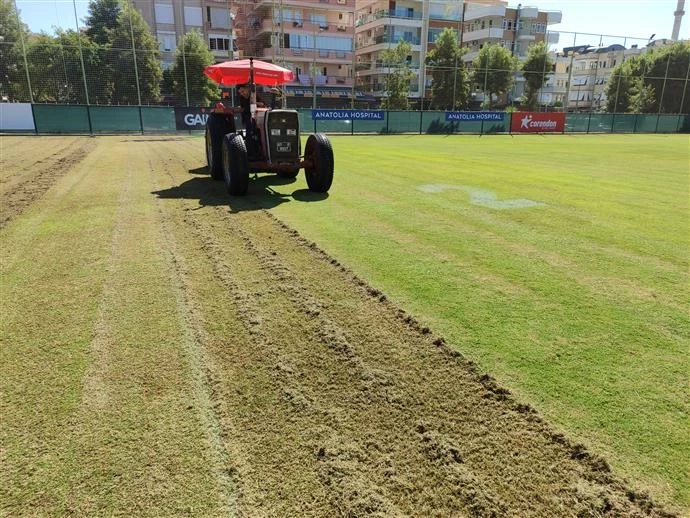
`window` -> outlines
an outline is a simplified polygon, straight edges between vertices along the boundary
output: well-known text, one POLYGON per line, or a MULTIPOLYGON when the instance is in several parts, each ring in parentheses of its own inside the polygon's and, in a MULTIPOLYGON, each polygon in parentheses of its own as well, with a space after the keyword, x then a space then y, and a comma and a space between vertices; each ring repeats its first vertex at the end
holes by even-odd
POLYGON ((229 29, 229 14, 227 8, 207 7, 207 11, 208 21, 210 22, 211 28, 220 29, 229 29))
POLYGON ((184 6, 184 17, 185 25, 190 26, 203 26, 202 16, 202 12, 201 7, 196 7, 184 6))
POLYGON ((174 32, 158 31, 157 35, 159 43, 159 50, 165 52, 171 52, 175 50, 176 46, 176 36, 174 32))
POLYGON ((428 40, 426 40, 430 43, 434 43, 442 31, 442 29, 438 28, 430 28, 428 31, 428 40))
POLYGON ((155 12, 156 22, 159 24, 174 24, 174 19, 173 8, 172 4, 155 3, 155 12))
POLYGON ((327 26, 326 16, 325 15, 315 14, 310 14, 310 19, 313 24, 317 24, 321 27, 327 26))
POLYGON ((225 51, 229 51, 229 39, 220 37, 209 37, 209 46, 210 50, 225 51))

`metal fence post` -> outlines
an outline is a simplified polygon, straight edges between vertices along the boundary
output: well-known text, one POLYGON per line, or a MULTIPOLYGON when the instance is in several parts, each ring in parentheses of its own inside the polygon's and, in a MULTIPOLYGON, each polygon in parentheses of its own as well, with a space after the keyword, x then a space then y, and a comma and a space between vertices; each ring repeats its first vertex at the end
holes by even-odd
POLYGON ((658 133, 658 129, 661 112, 663 102, 665 93, 666 86, 666 82, 668 77, 668 72, 670 64, 671 57, 671 53, 669 52, 667 63, 662 90, 661 99, 660 97, 659 103, 655 133, 658 133))
POLYGON ((138 69, 134 37, 132 18, 132 11, 134 8, 133 2, 130 2, 129 7, 129 15, 130 29, 132 48, 134 64, 135 77, 137 89, 137 93, 138 103, 140 107, 142 103, 141 98, 138 69))
POLYGON ((685 101, 686 91, 688 87, 688 80, 690 77, 690 64, 689 62, 686 72, 685 85, 684 83, 683 93, 681 101, 679 108, 679 115, 683 113, 683 110, 685 101))
MULTIPOLYGON (((87 106, 90 104, 88 90, 88 85, 86 77, 85 68, 83 57, 83 52, 81 42, 81 34, 79 30, 79 25, 76 7, 76 2, 77 1, 73 0, 73 7, 75 19, 79 52, 82 71, 82 75, 84 86, 85 99, 87 106)), ((89 119, 89 124, 91 128, 90 116, 89 119)))
MULTIPOLYGON (((189 107, 189 95, 187 75, 185 50, 186 34, 182 36, 182 48, 181 50, 183 62, 183 72, 184 74, 185 88, 186 106, 189 107)), ((232 46, 232 39, 230 43, 232 46)))
POLYGON ((86 105, 87 113, 87 118, 89 126, 89 132, 92 137, 94 133, 93 131, 93 127, 91 115, 90 106, 89 104, 86 105))
POLYGON ((19 12, 16 5, 16 0, 14 0, 14 9, 18 24, 20 28, 19 32, 20 40, 22 48, 22 53, 25 66, 25 70, 27 79, 27 84, 29 92, 30 102, 33 104, 34 101, 31 84, 27 57, 26 54, 26 50, 24 42, 23 33, 21 29, 21 21, 19 17, 19 12))

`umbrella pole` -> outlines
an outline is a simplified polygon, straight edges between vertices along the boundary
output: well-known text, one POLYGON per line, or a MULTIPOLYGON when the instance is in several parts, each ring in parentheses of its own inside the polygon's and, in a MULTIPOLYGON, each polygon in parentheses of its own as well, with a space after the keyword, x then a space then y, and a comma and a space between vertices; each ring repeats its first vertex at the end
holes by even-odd
POLYGON ((256 91, 256 87, 254 79, 254 74, 253 59, 254 58, 250 57, 250 77, 249 75, 250 83, 250 106, 251 118, 254 120, 257 109, 256 91))

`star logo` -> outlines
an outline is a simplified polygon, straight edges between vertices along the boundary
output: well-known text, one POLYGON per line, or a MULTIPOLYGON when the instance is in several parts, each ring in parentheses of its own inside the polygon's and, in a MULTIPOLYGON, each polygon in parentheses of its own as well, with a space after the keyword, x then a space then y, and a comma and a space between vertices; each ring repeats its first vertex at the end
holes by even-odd
POLYGON ((532 116, 526 115, 525 117, 521 119, 521 129, 524 128, 529 129, 529 124, 530 124, 532 120, 532 116))

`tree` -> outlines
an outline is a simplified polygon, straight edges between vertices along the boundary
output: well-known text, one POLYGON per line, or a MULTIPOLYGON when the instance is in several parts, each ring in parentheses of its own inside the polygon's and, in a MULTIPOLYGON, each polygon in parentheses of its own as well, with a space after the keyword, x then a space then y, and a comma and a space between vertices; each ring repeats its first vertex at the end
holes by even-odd
POLYGON ((530 46, 526 61, 522 64, 522 69, 526 84, 526 89, 525 93, 527 109, 533 112, 537 107, 538 101, 537 97, 538 93, 547 81, 549 76, 552 72, 553 62, 548 54, 548 46, 543 42, 530 46))
POLYGON ((121 104, 155 103, 160 100, 160 83, 162 79, 162 73, 159 56, 158 44, 151 32, 150 28, 141 15, 130 3, 122 4, 115 28, 108 32, 110 39, 110 43, 108 47, 110 51, 109 62, 112 67, 112 74, 114 89, 111 102, 121 104))
POLYGON ((653 50, 627 60, 616 66, 606 86, 607 104, 607 112, 661 113, 690 113, 690 83, 687 79, 690 65, 690 42, 678 42, 672 45, 653 50))
POLYGON ((514 79, 513 75, 517 67, 516 61, 509 51, 502 46, 497 44, 485 44, 473 62, 474 72, 474 80, 488 98, 487 107, 491 109, 493 95, 502 95, 512 87, 514 79))
POLYGON ((624 113, 632 110, 632 96, 637 83, 639 83, 640 75, 638 70, 642 60, 634 57, 623 62, 615 67, 605 87, 606 97, 606 111, 613 113, 624 113))
POLYGON ((22 51, 22 39, 27 42, 28 30, 26 25, 20 22, 12 0, 0 0, 0 95, 6 96, 11 100, 27 101, 30 99, 22 51))
POLYGON ((385 76, 385 85, 386 97, 381 104, 384 109, 397 110, 406 110, 410 106, 408 101, 410 86, 410 81, 414 78, 414 74, 410 68, 408 62, 408 58, 411 54, 411 44, 404 40, 400 40, 394 49, 386 49, 381 52, 381 59, 384 66, 392 70, 385 76))
POLYGON ((89 41, 85 35, 72 31, 59 31, 54 37, 43 33, 31 37, 27 46, 27 54, 34 98, 35 102, 86 103, 86 96, 84 90, 84 74, 82 70, 82 56, 84 65, 90 92, 94 89, 95 85, 93 81, 99 74, 98 63, 97 46, 89 41), (79 50, 81 42, 81 56, 79 50))
POLYGON ((176 102, 180 104, 187 104, 191 106, 206 106, 214 99, 218 97, 218 88, 203 73, 204 68, 214 62, 213 56, 206 45, 200 33, 195 30, 185 35, 176 50, 174 63, 170 74, 173 80, 173 90, 176 102))
POLYGON ((110 42, 110 32, 114 30, 117 26, 118 17, 122 9, 121 8, 120 0, 91 0, 89 4, 89 13, 84 21, 87 27, 86 33, 90 40, 99 45, 104 46, 110 42))
POLYGON ((445 28, 435 41, 436 47, 427 53, 426 64, 432 69, 432 107, 438 109, 455 109, 466 105, 469 90, 468 75, 463 63, 462 56, 466 53, 466 49, 461 49, 458 43, 455 31, 450 28, 445 28))
POLYGON ((654 102, 645 104, 641 102, 638 107, 641 112, 680 113, 690 113, 690 103, 687 78, 690 65, 690 42, 678 42, 647 53, 644 57, 647 65, 642 80, 643 85, 640 90, 648 89, 653 95, 654 102))

